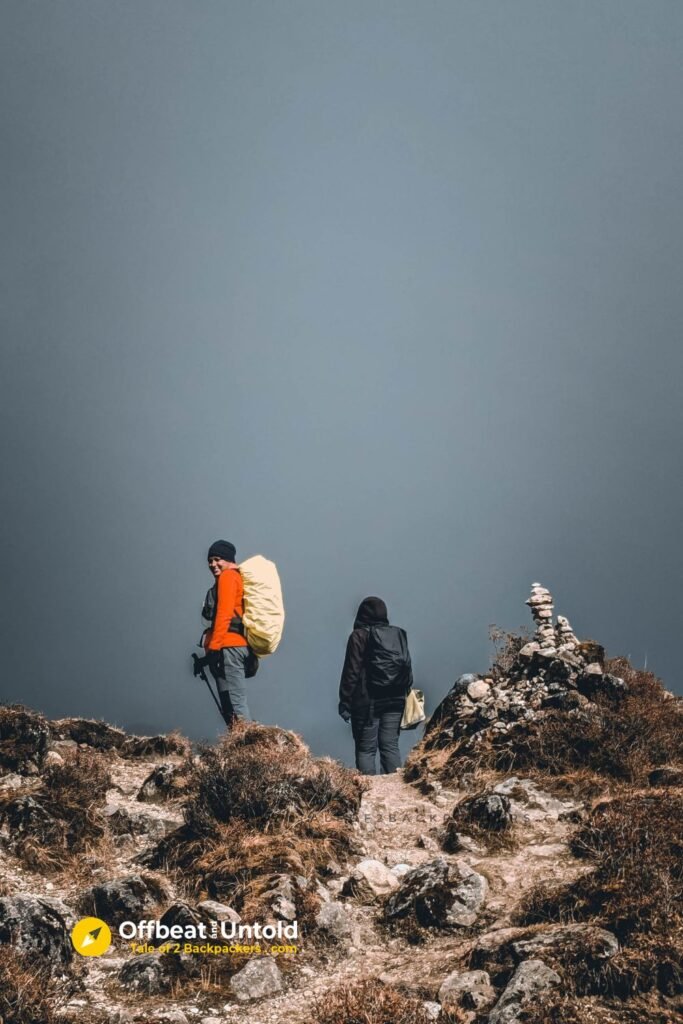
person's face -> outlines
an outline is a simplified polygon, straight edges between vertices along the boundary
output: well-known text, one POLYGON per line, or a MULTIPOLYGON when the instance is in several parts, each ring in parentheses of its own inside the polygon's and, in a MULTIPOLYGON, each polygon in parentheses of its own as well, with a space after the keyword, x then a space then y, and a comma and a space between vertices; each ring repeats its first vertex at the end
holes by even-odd
POLYGON ((221 558, 213 556, 208 559, 208 563, 209 571, 217 578, 225 568, 232 564, 221 558))

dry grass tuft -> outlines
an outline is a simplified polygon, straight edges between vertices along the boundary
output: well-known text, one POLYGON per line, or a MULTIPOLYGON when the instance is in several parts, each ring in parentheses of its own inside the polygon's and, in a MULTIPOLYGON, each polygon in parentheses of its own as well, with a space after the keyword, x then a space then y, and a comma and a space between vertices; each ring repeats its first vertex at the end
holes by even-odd
MULTIPOLYGON (((328 992, 313 1005, 310 1019, 312 1024, 430 1024, 432 1020, 420 1000, 406 996, 393 987, 384 985, 376 979, 348 985, 343 985, 328 992)), ((442 1013, 439 1020, 444 1022, 451 1021, 456 1024, 458 1018, 451 1015, 446 1016, 442 1013)))
POLYGON ((330 861, 346 857, 352 848, 352 823, 356 818, 364 786, 360 776, 330 759, 316 759, 296 735, 282 729, 241 722, 215 747, 200 747, 200 759, 188 776, 188 798, 184 806, 185 824, 162 839, 145 858, 146 865, 179 871, 184 885, 195 895, 204 892, 215 898, 232 900, 239 909, 258 904, 262 878, 282 874, 306 876, 326 868, 330 861))

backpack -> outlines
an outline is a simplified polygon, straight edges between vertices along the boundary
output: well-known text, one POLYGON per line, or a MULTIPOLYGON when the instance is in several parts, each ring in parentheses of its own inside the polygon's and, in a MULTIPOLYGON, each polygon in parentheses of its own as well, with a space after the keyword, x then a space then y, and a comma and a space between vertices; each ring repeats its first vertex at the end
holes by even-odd
POLYGON ((368 636, 365 654, 367 692, 370 698, 403 697, 407 691, 410 662, 406 631, 398 627, 386 625, 368 627, 368 636))
POLYGON ((244 606, 243 623, 247 641, 252 650, 259 658, 274 653, 280 642, 283 631, 285 616, 280 579, 275 564, 260 555, 256 555, 241 563, 238 568, 242 577, 244 588, 243 602, 244 606))

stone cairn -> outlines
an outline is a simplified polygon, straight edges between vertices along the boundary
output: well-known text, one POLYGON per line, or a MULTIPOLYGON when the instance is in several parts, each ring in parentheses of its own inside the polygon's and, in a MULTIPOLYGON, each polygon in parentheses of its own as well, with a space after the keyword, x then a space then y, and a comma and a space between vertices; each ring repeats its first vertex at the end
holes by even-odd
POLYGON ((495 662, 489 674, 467 674, 460 677, 433 716, 425 732, 439 731, 440 741, 470 736, 474 745, 488 739, 500 739, 517 725, 532 721, 554 708, 574 714, 588 712, 596 694, 600 692, 618 696, 625 692, 626 685, 623 680, 604 672, 604 649, 594 641, 578 641, 567 618, 559 615, 553 623, 553 598, 548 589, 534 581, 527 604, 530 608, 536 629, 533 639, 522 645, 512 659, 506 659, 505 668, 495 662))

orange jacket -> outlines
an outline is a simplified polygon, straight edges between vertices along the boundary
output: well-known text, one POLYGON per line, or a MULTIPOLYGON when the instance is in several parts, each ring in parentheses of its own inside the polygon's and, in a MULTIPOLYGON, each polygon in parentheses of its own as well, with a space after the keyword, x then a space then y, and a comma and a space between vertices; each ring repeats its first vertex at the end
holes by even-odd
POLYGON ((243 615, 243 582, 240 572, 236 569, 226 569, 218 576, 216 588, 216 609, 213 626, 210 635, 208 649, 213 650, 219 650, 225 647, 247 646, 247 640, 242 634, 228 631, 232 617, 243 615))

